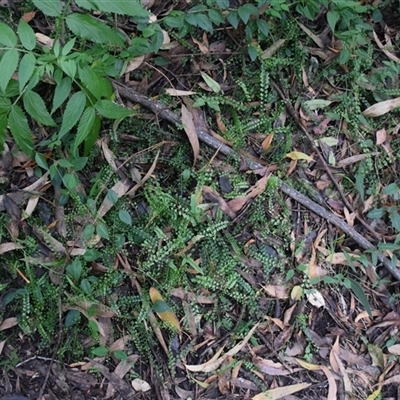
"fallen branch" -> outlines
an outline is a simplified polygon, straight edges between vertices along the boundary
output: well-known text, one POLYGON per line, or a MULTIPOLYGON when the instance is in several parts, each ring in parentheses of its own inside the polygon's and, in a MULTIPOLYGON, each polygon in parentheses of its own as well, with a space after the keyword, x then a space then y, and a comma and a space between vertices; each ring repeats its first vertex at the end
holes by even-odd
MULTIPOLYGON (((287 184, 277 178, 278 184, 281 191, 313 212, 333 224, 359 244, 361 248, 372 252, 376 252, 378 258, 389 272, 400 282, 400 272, 397 268, 393 268, 390 260, 381 253, 378 249, 355 230, 340 218, 322 207, 287 184)), ((163 105, 154 101, 132 89, 114 80, 113 85, 115 89, 122 97, 146 107, 159 117, 175 125, 181 125, 181 120, 177 115, 163 105)), ((226 155, 239 159, 243 157, 238 154, 230 147, 220 142, 208 133, 206 129, 196 127, 196 131, 200 140, 211 147, 226 155)), ((247 164, 250 169, 255 170, 265 169, 265 167, 254 160, 246 159, 247 164)))

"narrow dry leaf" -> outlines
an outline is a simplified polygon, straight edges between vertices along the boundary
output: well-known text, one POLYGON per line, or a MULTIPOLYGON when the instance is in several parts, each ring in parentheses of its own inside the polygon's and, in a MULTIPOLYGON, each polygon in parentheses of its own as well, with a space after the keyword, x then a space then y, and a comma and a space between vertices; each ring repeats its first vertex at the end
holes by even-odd
POLYGON ((292 370, 288 370, 280 363, 273 362, 272 360, 264 359, 260 357, 256 356, 252 358, 252 362, 260 369, 260 371, 268 375, 273 376, 284 376, 289 375, 294 373, 294 371, 292 370))
POLYGON ((379 145, 385 142, 387 138, 387 133, 385 128, 381 129, 376 132, 376 144, 379 145))
POLYGON ((33 12, 28 12, 23 14, 21 18, 24 21, 28 23, 35 17, 36 11, 31 11, 33 12))
POLYGON ((345 392, 348 393, 353 393, 353 388, 350 379, 346 370, 338 354, 334 353, 333 353, 337 363, 340 369, 341 374, 342 374, 345 392))
POLYGON ((280 39, 267 49, 263 52, 261 58, 263 59, 267 59, 273 56, 283 45, 286 41, 286 39, 280 39))
POLYGON ((400 344, 396 344, 398 345, 394 345, 387 348, 388 352, 394 355, 400 356, 400 344))
POLYGON ((296 151, 292 151, 292 152, 286 154, 286 158, 287 157, 293 160, 301 160, 314 161, 314 159, 306 154, 301 152, 296 151))
POLYGON ((2 331, 13 327, 17 325, 18 325, 18 321, 16 317, 11 317, 6 319, 1 323, 0 327, 0 331, 2 331))
POLYGON ((7 339, 0 342, 0 355, 2 354, 3 350, 5 344, 7 339))
POLYGON ((253 186, 249 189, 248 190, 245 196, 236 198, 228 202, 229 207, 235 212, 237 212, 251 199, 261 194, 265 191, 267 182, 269 178, 270 174, 266 175, 262 178, 253 186))
POLYGON ((164 300, 159 291, 152 286, 149 291, 150 298, 153 304, 154 309, 157 314, 162 321, 167 323, 171 325, 179 332, 181 332, 181 329, 179 321, 174 312, 172 311, 164 300))
POLYGON ((54 43, 54 39, 52 39, 49 37, 41 33, 35 33, 36 38, 39 45, 48 47, 50 49, 52 48, 54 43))
POLYGON ((133 71, 139 68, 143 62, 144 60, 144 55, 143 55, 136 57, 129 61, 129 62, 124 72, 126 74, 128 74, 133 71))
POLYGON ((210 372, 214 371, 219 368, 223 361, 229 357, 232 357, 238 353, 247 343, 258 326, 258 322, 249 332, 243 340, 226 353, 220 357, 219 356, 224 348, 222 348, 214 355, 212 359, 205 363, 200 365, 184 365, 188 370, 194 372, 210 372))
POLYGON ((298 22, 298 24, 300 27, 321 49, 324 49, 325 47, 324 43, 320 38, 320 37, 316 35, 310 30, 305 26, 302 23, 298 22))
POLYGON ((339 366, 334 355, 335 354, 339 355, 340 353, 339 340, 339 336, 337 336, 334 344, 331 349, 329 357, 331 367, 336 373, 339 372, 339 366))
POLYGON ((397 98, 384 101, 375 104, 369 107, 365 110, 362 113, 363 116, 368 117, 376 117, 381 116, 389 112, 398 107, 400 107, 400 97, 397 97, 397 98))
MULTIPOLYGON (((227 129, 223 121, 222 120, 221 113, 216 113, 216 121, 218 129, 221 133, 226 133, 227 129)), ((226 142, 225 144, 227 144, 226 142)))
POLYGON ((35 210, 38 203, 40 197, 38 196, 32 196, 28 201, 23 218, 20 220, 24 220, 26 219, 32 215, 34 210, 35 210))
POLYGON ((211 372, 218 368, 222 363, 223 359, 219 358, 224 348, 222 346, 222 348, 218 350, 216 354, 208 361, 205 363, 198 365, 185 365, 185 366, 189 371, 194 372, 211 372))
POLYGON ((209 49, 208 44, 202 43, 202 42, 198 40, 193 37, 192 38, 193 42, 198 46, 201 53, 205 54, 209 54, 209 49))
POLYGON ((197 94, 197 92, 191 91, 179 90, 172 88, 168 88, 164 90, 166 91, 165 92, 171 96, 186 96, 193 95, 197 94))
POLYGON ((6 243, 0 244, 0 255, 13 250, 17 249, 21 249, 24 247, 20 244, 19 244, 12 242, 8 242, 6 243))
MULTIPOLYGON (((111 189, 112 190, 116 193, 117 197, 120 198, 126 194, 130 188, 132 184, 132 183, 127 177, 126 179, 118 181, 111 189)), ((100 218, 104 216, 114 205, 109 199, 106 195, 99 209, 97 214, 100 218)))
POLYGON ((319 365, 309 363, 301 359, 295 358, 296 362, 302 367, 308 370, 313 371, 321 370, 321 366, 319 365))
POLYGON ((140 187, 144 185, 144 184, 152 175, 157 165, 157 163, 160 153, 160 151, 158 151, 152 164, 150 168, 145 175, 141 180, 140 183, 138 183, 131 189, 125 194, 128 196, 134 196, 136 192, 140 187))
POLYGON ((272 141, 274 137, 274 134, 272 133, 266 136, 266 137, 261 144, 262 149, 265 151, 266 151, 270 148, 272 141))
POLYGON ((285 287, 281 285, 266 285, 261 287, 263 287, 263 288, 271 297, 280 299, 284 299, 288 298, 288 289, 285 287))
POLYGON ((311 386, 311 383, 300 383, 302 384, 298 384, 286 386, 274 389, 269 390, 263 393, 261 393, 253 397, 252 400, 277 400, 289 395, 305 389, 311 386))
POLYGON ((193 120, 193 116, 184 104, 182 104, 181 111, 182 118, 181 116, 183 126, 185 131, 187 135, 193 151, 194 156, 193 165, 194 166, 200 153, 200 149, 199 140, 197 135, 195 126, 193 120))
POLYGON ((333 375, 331 371, 325 366, 321 365, 321 369, 327 377, 329 386, 327 400, 337 400, 337 386, 333 375))
POLYGON ((400 61, 400 59, 392 53, 388 51, 382 43, 379 38, 375 31, 373 31, 374 38, 378 46, 388 57, 388 58, 397 63, 399 63, 400 61))

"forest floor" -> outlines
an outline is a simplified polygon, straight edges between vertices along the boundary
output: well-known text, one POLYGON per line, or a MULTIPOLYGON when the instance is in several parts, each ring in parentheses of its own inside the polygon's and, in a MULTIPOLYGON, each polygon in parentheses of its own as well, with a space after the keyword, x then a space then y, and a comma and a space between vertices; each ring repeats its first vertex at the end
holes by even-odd
POLYGON ((400 122, 400 58, 399 6, 387 1, 362 2, 318 1, 149 1, 138 11, 151 12, 151 24, 142 16, 132 16, 122 3, 32 1, 2 1, 0 32, 0 133, 4 147, 0 157, 0 393, 10 399, 290 399, 400 399, 399 281, 400 219, 400 122))

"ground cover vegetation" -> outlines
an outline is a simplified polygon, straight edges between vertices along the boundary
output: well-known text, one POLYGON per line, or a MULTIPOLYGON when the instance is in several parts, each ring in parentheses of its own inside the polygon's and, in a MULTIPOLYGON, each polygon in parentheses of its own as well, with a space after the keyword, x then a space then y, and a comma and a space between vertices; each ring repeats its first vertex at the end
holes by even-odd
POLYGON ((241 399, 374 399, 397 398, 399 370, 398 317, 400 228, 399 199, 399 29, 400 3, 395 1, 290 0, 104 1, 6 0, 0 12, 0 339, 1 393, 19 392, 32 399, 78 398, 241 399))

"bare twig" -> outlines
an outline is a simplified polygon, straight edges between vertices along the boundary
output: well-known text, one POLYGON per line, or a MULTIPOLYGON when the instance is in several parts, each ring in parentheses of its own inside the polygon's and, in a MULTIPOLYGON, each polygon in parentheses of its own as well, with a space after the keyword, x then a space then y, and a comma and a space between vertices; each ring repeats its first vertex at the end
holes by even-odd
MULTIPOLYGON (((362 248, 376 253, 378 258, 389 272, 400 282, 400 272, 397 268, 393 268, 390 260, 386 257, 372 244, 340 218, 325 209, 284 182, 277 178, 280 190, 287 195, 307 208, 311 211, 330 222, 355 240, 362 248)), ((175 125, 181 125, 181 120, 177 115, 160 103, 153 101, 147 97, 113 80, 113 86, 119 93, 123 97, 139 104, 149 109, 158 116, 175 125)), ((244 156, 238 154, 228 146, 220 142, 209 134, 204 127, 196 130, 200 140, 214 149, 218 149, 222 154, 231 156, 237 159, 244 156)), ((246 159, 247 164, 251 170, 260 170, 266 168, 254 160, 246 159)))

